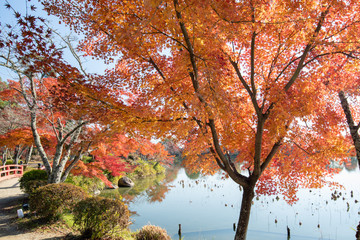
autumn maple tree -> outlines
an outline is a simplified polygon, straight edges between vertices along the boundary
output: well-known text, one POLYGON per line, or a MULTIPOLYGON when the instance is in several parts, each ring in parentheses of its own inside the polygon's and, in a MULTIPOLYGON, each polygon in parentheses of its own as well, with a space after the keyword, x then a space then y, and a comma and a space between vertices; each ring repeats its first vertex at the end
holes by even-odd
POLYGON ((22 106, 15 103, 15 96, 10 97, 11 101, 6 101, 5 99, 9 98, 8 93, 8 85, 4 82, 0 82, 0 110, 1 108, 0 117, 0 149, 2 157, 2 164, 5 165, 6 161, 10 155, 13 160, 14 164, 18 164, 20 159, 23 154, 26 154, 26 158, 25 163, 30 160, 33 145, 32 136, 28 122, 26 108, 25 110, 22 106))
POLYGON ((116 113, 111 108, 97 107, 106 98, 101 96, 106 88, 100 83, 89 86, 88 82, 97 82, 97 75, 87 74, 82 67, 79 56, 75 52, 70 42, 61 37, 80 65, 79 70, 66 62, 63 57, 62 46, 55 45, 54 34, 47 24, 44 19, 30 15, 23 16, 12 9, 11 5, 7 4, 8 9, 13 10, 17 25, 5 25, 0 42, 0 66, 9 69, 18 76, 13 80, 8 80, 7 84, 1 84, 0 98, 10 104, 4 104, 1 121, 5 124, 0 135, 1 145, 6 156, 8 147, 15 148, 15 165, 25 149, 31 155, 33 141, 49 176, 48 183, 64 182, 70 173, 99 178, 104 181, 107 185, 111 185, 104 173, 110 173, 113 177, 134 169, 124 160, 133 152, 165 164, 171 163, 172 158, 160 143, 156 144, 144 138, 129 137, 125 135, 124 126, 118 127, 122 121, 117 120, 117 127, 111 128, 114 123, 114 118, 119 119, 129 115, 125 109, 131 102, 130 95, 123 91, 115 92, 126 97, 126 104, 119 98, 115 99, 111 98, 112 104, 116 104, 116 113), (15 110, 23 118, 23 122, 15 122, 12 116, 15 110), (89 163, 81 161, 85 154, 91 154, 92 159, 89 163), (126 114, 119 114, 120 109, 126 114), (84 86, 87 91, 83 93, 84 86))
POLYGON ((102 180, 109 185, 111 185, 104 174, 105 171, 114 177, 122 175, 135 169, 136 160, 131 156, 138 155, 145 159, 153 160, 164 165, 168 165, 172 163, 172 158, 160 143, 155 143, 143 138, 139 139, 127 136, 118 132, 113 132, 113 130, 105 131, 91 129, 94 136, 90 137, 91 141, 91 146, 89 150, 93 159, 90 163, 86 164, 79 162, 78 166, 75 167, 72 173, 76 175, 82 175, 90 177, 96 177, 102 180), (128 159, 133 159, 132 162, 128 159))
POLYGON ((9 131, 6 134, 0 135, 1 148, 3 149, 2 164, 5 165, 7 158, 7 154, 11 152, 10 149, 13 149, 13 160, 14 164, 19 164, 19 159, 20 161, 21 156, 26 154, 26 159, 25 163, 27 163, 30 159, 31 154, 32 152, 33 140, 31 130, 28 128, 17 128, 17 129, 9 131))
MULTIPOLYGON (((281 182, 289 195, 293 196, 299 186, 319 186, 323 183, 329 158, 342 157, 347 150, 347 143, 341 133, 344 129, 343 118, 338 117, 340 108, 332 106, 338 101, 337 93, 329 91, 327 75, 333 71, 334 64, 355 54, 358 48, 359 6, 357 1, 312 0, 308 1, 286 1, 158 0, 124 1, 47 0, 42 2, 49 13, 57 15, 74 29, 85 35, 80 48, 89 55, 116 62, 116 67, 97 80, 108 87, 107 98, 120 89, 128 89, 136 94, 132 116, 127 124, 136 124, 138 131, 158 137, 174 136, 187 147, 187 159, 185 164, 189 167, 209 174, 221 169, 244 190, 235 239, 245 239, 250 216, 251 204, 256 189, 271 193, 273 189, 260 182, 265 179, 269 182, 281 182), (232 158, 234 152, 239 153, 232 158)), ((104 99, 104 104, 111 104, 110 99, 104 99)), ((343 80, 333 78, 333 83, 343 80)))
MULTIPOLYGON (((9 89, 2 90, 2 99, 12 101, 14 96, 19 100, 16 104, 23 106, 29 118, 28 123, 32 134, 32 138, 41 158, 49 177, 47 182, 52 183, 57 183, 64 180, 66 170, 65 165, 70 159, 72 154, 76 156, 74 161, 81 157, 81 151, 74 152, 73 148, 77 143, 82 129, 85 124, 89 122, 88 118, 83 113, 74 111, 71 105, 81 104, 80 98, 65 90, 69 88, 69 81, 76 79, 80 79, 82 76, 76 68, 72 67, 63 60, 61 50, 57 48, 51 40, 51 31, 44 23, 44 19, 29 15, 23 16, 14 10, 14 15, 17 21, 15 26, 5 25, 1 33, 0 44, 0 66, 7 68, 15 73, 17 77, 16 81, 9 81, 9 89), (67 79, 66 83, 61 82, 61 79, 67 79), (47 147, 52 144, 54 144, 52 148, 47 147), (53 160, 48 160, 52 156, 53 160)), ((26 136, 26 131, 24 130, 17 133, 26 136)), ((9 141, 16 142, 14 137, 8 137, 9 141)), ((8 3, 6 7, 11 8, 8 3)))

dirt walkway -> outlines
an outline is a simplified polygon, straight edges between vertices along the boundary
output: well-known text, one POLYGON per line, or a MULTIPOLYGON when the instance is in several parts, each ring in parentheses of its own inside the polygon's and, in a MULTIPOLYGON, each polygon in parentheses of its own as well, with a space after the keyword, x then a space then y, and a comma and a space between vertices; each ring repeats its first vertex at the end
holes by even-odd
POLYGON ((21 204, 26 197, 27 196, 20 191, 19 185, 18 178, 14 178, 4 181, 0 181, 0 240, 28 240, 63 239, 63 234, 59 233, 35 232, 27 232, 19 228, 16 222, 17 214, 17 209, 21 204))

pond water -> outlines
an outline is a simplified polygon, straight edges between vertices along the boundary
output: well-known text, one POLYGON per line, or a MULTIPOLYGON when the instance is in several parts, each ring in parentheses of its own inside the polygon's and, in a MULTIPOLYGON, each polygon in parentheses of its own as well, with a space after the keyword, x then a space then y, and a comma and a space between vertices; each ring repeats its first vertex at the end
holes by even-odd
MULTIPOLYGON (((129 210, 136 212, 132 217, 133 224, 129 228, 136 230, 147 224, 152 224, 164 228, 173 239, 179 239, 178 232, 178 224, 182 225, 182 236, 184 240, 219 239, 219 240, 234 239, 233 223, 238 221, 242 195, 237 185, 230 179, 222 179, 221 173, 213 176, 189 176, 183 168, 171 172, 159 183, 160 178, 136 183, 139 188, 110 190, 114 193, 123 195, 125 199, 129 199, 129 210)), ((254 201, 251 213, 248 235, 248 240, 279 239, 287 239, 287 225, 291 230, 291 240, 330 239, 355 239, 356 228, 360 220, 360 180, 360 171, 357 167, 351 171, 344 169, 332 179, 346 188, 337 190, 339 197, 336 201, 331 196, 334 190, 326 187, 321 189, 301 189, 298 194, 299 201, 290 206, 279 196, 261 196, 254 201)))

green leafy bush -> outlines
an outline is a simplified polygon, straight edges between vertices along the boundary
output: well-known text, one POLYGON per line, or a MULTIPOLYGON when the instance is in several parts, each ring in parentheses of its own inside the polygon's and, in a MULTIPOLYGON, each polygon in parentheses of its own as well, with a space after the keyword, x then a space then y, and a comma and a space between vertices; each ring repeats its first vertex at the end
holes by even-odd
POLYGON ((85 163, 89 163, 94 161, 93 157, 91 156, 83 156, 82 161, 85 163))
POLYGON ((105 188, 105 185, 103 181, 98 178, 91 178, 80 175, 79 176, 69 175, 66 180, 65 182, 68 183, 70 183, 76 186, 78 186, 80 187, 89 193, 93 193, 97 190, 101 190, 105 188))
POLYGON ((165 174, 166 170, 166 168, 160 164, 158 163, 157 162, 154 166, 154 168, 156 172, 156 174, 165 174))
POLYGON ((144 178, 150 176, 157 175, 155 174, 160 174, 163 172, 165 172, 165 168, 159 164, 155 164, 154 162, 141 160, 137 160, 137 165, 133 172, 130 174, 129 175, 130 178, 144 178))
POLYGON ((32 211, 36 211, 37 214, 47 219, 51 220, 55 220, 65 211, 71 212, 76 203, 80 201, 85 199, 88 195, 82 188, 66 183, 61 183, 57 184, 50 184, 39 188, 30 196, 30 200, 29 204, 32 211))
POLYGON ((123 177, 123 175, 115 176, 110 175, 108 178, 109 182, 110 181, 115 185, 117 185, 119 180, 119 179, 123 177))
POLYGON ((10 165, 14 164, 14 161, 12 160, 6 160, 5 166, 6 165, 10 165))
POLYGON ((40 180, 47 181, 47 174, 45 170, 39 170, 35 169, 37 170, 32 170, 24 173, 22 177, 21 177, 19 181, 20 183, 20 189, 26 193, 31 194, 33 190, 34 184, 35 183, 30 183, 30 182, 35 180, 40 181, 40 180))
POLYGON ((142 162, 139 166, 138 165, 134 171, 134 172, 139 178, 143 178, 148 176, 155 175, 156 173, 156 172, 152 165, 146 162, 142 162))
POLYGON ((47 180, 31 180, 26 183, 26 188, 25 186, 26 191, 24 191, 30 195, 32 194, 40 187, 47 185, 47 180))
POLYGON ((145 225, 136 235, 136 240, 171 240, 170 236, 167 234, 166 230, 161 228, 157 226, 149 225, 145 225))
POLYGON ((128 226, 129 222, 129 212, 125 204, 119 200, 115 200, 106 198, 98 197, 93 197, 79 202, 75 207, 73 212, 74 216, 74 225, 79 229, 82 234, 83 238, 98 239, 106 239, 111 238, 117 233, 128 226))

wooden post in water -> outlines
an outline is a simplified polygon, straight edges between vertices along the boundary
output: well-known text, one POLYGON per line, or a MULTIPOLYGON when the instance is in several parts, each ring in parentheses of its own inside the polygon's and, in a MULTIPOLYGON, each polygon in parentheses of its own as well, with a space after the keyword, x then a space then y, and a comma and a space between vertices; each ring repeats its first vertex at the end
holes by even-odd
POLYGON ((233 231, 236 231, 236 225, 237 224, 233 223, 233 231))
POLYGON ((290 240, 290 229, 287 225, 287 240, 290 240))
POLYGON ((179 240, 181 240, 182 231, 181 230, 181 224, 179 224, 179 231, 178 229, 179 240))

